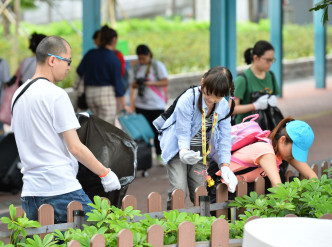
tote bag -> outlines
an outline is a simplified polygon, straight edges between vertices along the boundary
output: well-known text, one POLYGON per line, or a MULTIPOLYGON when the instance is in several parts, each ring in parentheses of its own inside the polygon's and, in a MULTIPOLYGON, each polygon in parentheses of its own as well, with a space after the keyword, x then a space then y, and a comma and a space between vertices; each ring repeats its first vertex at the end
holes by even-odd
POLYGON ((19 82, 21 78, 20 71, 20 69, 18 69, 18 71, 16 73, 16 80, 14 84, 5 88, 3 94, 2 101, 0 107, 0 122, 10 125, 11 123, 11 104, 13 96, 15 92, 18 88, 19 86, 19 82))

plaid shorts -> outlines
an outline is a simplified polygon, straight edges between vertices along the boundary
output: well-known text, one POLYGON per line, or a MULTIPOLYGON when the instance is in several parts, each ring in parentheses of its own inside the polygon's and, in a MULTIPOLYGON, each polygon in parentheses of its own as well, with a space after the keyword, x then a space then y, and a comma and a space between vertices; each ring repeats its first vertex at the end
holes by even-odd
POLYGON ((116 115, 116 98, 113 86, 86 86, 85 92, 86 94, 86 98, 87 104, 92 113, 105 121, 110 122, 108 123, 114 124, 116 115))

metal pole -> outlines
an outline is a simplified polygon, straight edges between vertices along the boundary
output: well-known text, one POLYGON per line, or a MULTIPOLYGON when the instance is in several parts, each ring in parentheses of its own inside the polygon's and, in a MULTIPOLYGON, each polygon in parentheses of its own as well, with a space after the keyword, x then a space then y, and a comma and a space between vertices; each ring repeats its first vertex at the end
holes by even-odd
POLYGON ((210 67, 219 66, 225 66, 229 68, 232 74, 235 79, 236 73, 236 1, 232 0, 211 0, 210 6, 211 4, 210 39, 210 67))
POLYGON ((271 70, 275 73, 276 79, 280 89, 280 97, 282 97, 283 72, 282 65, 283 52, 282 51, 283 47, 282 42, 282 34, 283 20, 282 1, 269 0, 269 13, 271 26, 270 27, 270 40, 275 50, 275 58, 277 59, 275 63, 271 66, 271 70))
POLYGON ((209 217, 210 215, 210 197, 208 196, 199 196, 200 213, 201 216, 205 216, 209 217))
MULTIPOLYGON (((316 88, 326 88, 326 57, 325 59, 326 51, 326 29, 323 25, 322 19, 324 11, 323 9, 322 9, 318 11, 314 11, 313 17, 314 25, 314 35, 315 43, 314 47, 315 53, 314 70, 314 74, 316 86, 316 88)), ((315 0, 314 3, 315 4, 321 1, 319 0, 315 0)))
POLYGON ((73 210, 74 224, 76 227, 76 229, 80 229, 83 230, 83 226, 85 214, 86 213, 82 210, 73 210))

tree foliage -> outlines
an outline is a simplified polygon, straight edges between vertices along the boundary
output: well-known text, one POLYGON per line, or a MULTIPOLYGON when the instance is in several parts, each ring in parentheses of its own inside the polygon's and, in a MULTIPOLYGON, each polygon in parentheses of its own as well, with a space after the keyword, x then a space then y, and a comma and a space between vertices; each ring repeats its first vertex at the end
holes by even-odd
POLYGON ((328 9, 329 5, 332 5, 332 0, 324 0, 319 2, 312 8, 308 10, 311 11, 317 11, 323 9, 323 18, 322 16, 323 25, 325 25, 328 20, 328 9))

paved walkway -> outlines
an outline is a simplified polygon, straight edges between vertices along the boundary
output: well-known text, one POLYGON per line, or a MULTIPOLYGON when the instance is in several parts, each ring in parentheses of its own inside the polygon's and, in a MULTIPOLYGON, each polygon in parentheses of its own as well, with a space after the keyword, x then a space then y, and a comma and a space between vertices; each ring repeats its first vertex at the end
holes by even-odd
MULTIPOLYGON (((310 124, 314 131, 315 135, 315 140, 308 157, 308 163, 319 161, 332 159, 332 132, 331 128, 332 124, 332 77, 328 77, 326 89, 315 89, 313 78, 301 81, 291 81, 284 84, 283 93, 283 98, 278 99, 278 104, 285 117, 289 116, 306 121, 310 124)), ((144 214, 147 210, 147 197, 150 192, 156 192, 160 193, 162 197, 163 209, 166 210, 166 202, 168 186, 169 186, 167 174, 165 167, 157 165, 154 158, 154 165, 149 171, 149 177, 142 177, 140 172, 135 180, 129 187, 127 194, 134 195, 137 199, 138 207, 144 214)), ((0 216, 8 215, 8 208, 11 203, 15 205, 20 205, 19 195, 13 195, 2 193, 0 196, 0 216)), ((192 203, 187 199, 185 204, 189 207, 192 203)))

